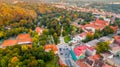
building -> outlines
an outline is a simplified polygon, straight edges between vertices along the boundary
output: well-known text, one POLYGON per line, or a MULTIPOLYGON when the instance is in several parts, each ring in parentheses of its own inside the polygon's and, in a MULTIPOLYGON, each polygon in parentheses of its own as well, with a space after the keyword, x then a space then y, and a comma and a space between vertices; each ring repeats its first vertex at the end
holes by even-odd
POLYGON ((115 36, 114 39, 115 39, 115 43, 116 43, 120 45, 120 36, 115 36))
POLYGON ((106 27, 105 26, 109 25, 109 22, 102 20, 96 19, 96 21, 94 21, 89 24, 83 25, 85 26, 81 26, 84 31, 87 32, 85 31, 90 31, 95 32, 95 30, 102 30, 106 27))
POLYGON ((4 40, 4 42, 2 44, 2 48, 9 46, 18 45, 16 44, 20 45, 24 45, 32 47, 32 37, 31 39, 30 34, 20 34, 16 37, 17 38, 13 40, 13 39, 8 40, 4 40))
POLYGON ((38 34, 39 35, 41 35, 43 31, 43 29, 39 27, 36 27, 35 30, 38 34))
POLYGON ((31 39, 30 34, 19 34, 16 39, 18 41, 17 44, 32 44, 32 37, 31 39))
POLYGON ((111 45, 114 41, 114 38, 108 37, 109 36, 106 36, 102 37, 98 40, 100 41, 109 42, 111 45))
POLYGON ((97 45, 98 41, 99 43, 100 41, 96 39, 91 41, 90 41, 85 44, 88 45, 89 45, 93 47, 97 45))
POLYGON ((53 50, 56 55, 58 52, 58 50, 55 44, 48 44, 50 45, 45 45, 44 48, 46 52, 50 52, 48 51, 53 50))
POLYGON ((86 55, 87 56, 91 56, 96 54, 96 50, 93 48, 89 46, 85 45, 82 45, 75 47, 73 50, 78 60, 79 59, 84 59, 86 55))
POLYGON ((4 40, 4 42, 2 44, 2 48, 4 48, 8 46, 12 46, 17 44, 17 40, 11 40, 13 39, 9 40, 4 40))
POLYGON ((120 53, 120 45, 115 43, 111 44, 110 43, 110 48, 111 54, 112 52, 115 56, 119 51, 120 53))
POLYGON ((79 59, 81 60, 77 60, 76 63, 79 67, 88 67, 86 63, 85 64, 84 59, 79 59))
POLYGON ((110 26, 111 30, 112 28, 115 34, 118 30, 118 26, 110 26))

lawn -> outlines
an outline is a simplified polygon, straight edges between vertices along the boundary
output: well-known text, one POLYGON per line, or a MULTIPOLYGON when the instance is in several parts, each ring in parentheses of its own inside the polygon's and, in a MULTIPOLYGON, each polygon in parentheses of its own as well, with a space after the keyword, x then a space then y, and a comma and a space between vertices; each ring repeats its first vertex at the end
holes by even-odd
POLYGON ((70 35, 69 37, 68 35, 64 37, 65 42, 67 43, 71 40, 70 35))

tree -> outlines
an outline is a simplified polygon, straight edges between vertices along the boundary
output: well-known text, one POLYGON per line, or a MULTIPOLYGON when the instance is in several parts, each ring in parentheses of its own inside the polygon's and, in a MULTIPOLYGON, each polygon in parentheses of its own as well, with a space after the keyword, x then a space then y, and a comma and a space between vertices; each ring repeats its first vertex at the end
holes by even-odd
POLYGON ((84 41, 83 39, 83 42, 87 42, 93 40, 94 39, 94 35, 90 33, 87 33, 87 35, 85 39, 84 41))
POLYGON ((109 43, 110 42, 98 42, 96 47, 97 53, 99 53, 108 52, 110 48, 109 43))
POLYGON ((98 38, 102 36, 103 36, 103 35, 100 30, 96 30, 94 34, 94 39, 98 38))
POLYGON ((103 30, 104 35, 103 33, 103 35, 107 36, 106 35, 114 33, 114 30, 109 27, 111 26, 106 26, 103 30))

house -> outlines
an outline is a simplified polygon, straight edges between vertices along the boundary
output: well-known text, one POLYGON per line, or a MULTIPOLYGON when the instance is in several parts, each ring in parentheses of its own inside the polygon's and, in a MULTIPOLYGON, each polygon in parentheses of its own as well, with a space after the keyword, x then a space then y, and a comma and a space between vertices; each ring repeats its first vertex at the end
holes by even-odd
POLYGON ((120 45, 120 36, 115 36, 114 39, 115 39, 115 43, 116 43, 120 45))
POLYGON ((118 29, 118 26, 110 26, 111 30, 112 28, 115 34, 116 33, 118 29))
POLYGON ((100 55, 96 54, 97 55, 90 56, 85 59, 85 63, 87 64, 87 67, 113 67, 109 65, 108 64, 101 60, 102 59, 100 55))
POLYGON ((84 59, 79 59, 81 60, 77 60, 76 63, 78 66, 79 67, 88 67, 86 63, 85 64, 84 59))
POLYGON ((118 53, 116 52, 120 52, 120 45, 116 43, 112 43, 114 44, 110 44, 110 50, 114 55, 118 53))
POLYGON ((30 34, 19 34, 16 39, 18 42, 17 44, 32 44, 32 37, 31 39, 30 34))
POLYGON ((4 42, 2 44, 2 48, 4 48, 8 46, 12 46, 17 44, 17 40, 11 40, 13 39, 9 40, 4 40, 4 42))
POLYGON ((120 58, 116 56, 113 56, 113 53, 109 52, 105 53, 102 53, 100 54, 103 58, 104 61, 107 61, 105 62, 113 66, 114 67, 119 67, 120 65, 120 61, 119 63, 120 59, 120 58))
POLYGON ((58 50, 55 44, 48 44, 50 45, 45 45, 44 48, 46 52, 50 52, 48 51, 53 50, 56 55, 58 52, 58 50))
POLYGON ((94 21, 89 24, 83 25, 85 26, 81 26, 84 31, 87 32, 85 31, 90 31, 95 32, 95 30, 102 30, 106 27, 105 26, 109 25, 109 22, 102 20, 96 19, 96 21, 94 21))
POLYGON ((83 40, 86 38, 87 34, 86 32, 81 32, 83 33, 79 34, 80 39, 83 40))
POLYGON ((43 29, 39 27, 36 27, 35 30, 38 34, 39 35, 41 35, 43 31, 43 29))
POLYGON ((75 47, 73 50, 77 58, 77 59, 81 59, 85 58, 86 54, 88 56, 95 55, 96 54, 96 50, 90 46, 85 45, 82 45, 75 47))

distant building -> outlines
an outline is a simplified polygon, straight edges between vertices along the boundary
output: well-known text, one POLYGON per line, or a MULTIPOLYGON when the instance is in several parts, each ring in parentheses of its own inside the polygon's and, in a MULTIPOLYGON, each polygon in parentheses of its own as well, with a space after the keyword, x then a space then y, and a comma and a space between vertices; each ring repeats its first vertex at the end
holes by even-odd
POLYGON ((84 31, 87 32, 85 31, 90 31, 95 32, 95 30, 102 30, 106 27, 105 26, 109 25, 109 22, 102 20, 96 19, 96 21, 94 21, 89 24, 83 25, 85 26, 81 26, 84 31))
POLYGON ((35 31, 39 34, 37 35, 41 35, 43 31, 43 29, 39 27, 36 27, 35 31))

